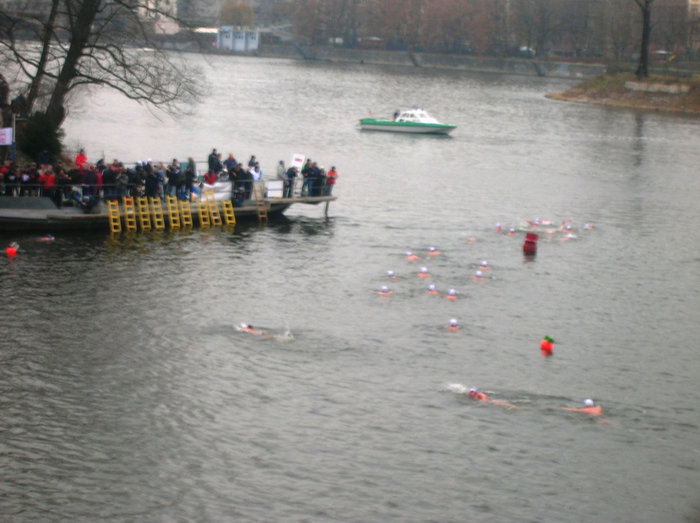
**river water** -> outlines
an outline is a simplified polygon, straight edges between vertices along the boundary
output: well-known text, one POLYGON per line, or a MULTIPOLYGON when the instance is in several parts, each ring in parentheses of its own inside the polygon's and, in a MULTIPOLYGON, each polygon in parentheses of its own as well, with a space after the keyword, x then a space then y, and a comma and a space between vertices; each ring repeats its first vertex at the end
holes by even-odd
POLYGON ((210 97, 177 122, 103 91, 91 93, 66 124, 66 144, 85 147, 90 160, 204 159, 213 147, 244 160, 255 153, 270 179, 277 162, 299 152, 340 173, 327 220, 321 207, 293 207, 285 220, 261 227, 242 224, 235 229, 122 235, 59 235, 50 243, 33 236, 2 236, 20 242, 19 256, 0 264, 4 335, 0 343, 0 513, 6 521, 562 521, 698 521, 700 510, 699 317, 700 303, 699 120, 651 112, 643 113, 550 101, 544 95, 571 86, 564 80, 234 57, 192 58, 201 62, 210 97), (450 138, 359 132, 356 120, 369 112, 382 115, 416 104, 458 127, 450 138), (537 257, 523 258, 524 221, 537 219, 554 224, 540 226, 537 257), (564 411, 589 397, 604 406, 602 419, 564 411), (473 386, 518 408, 472 402, 463 391, 473 386), (252 323, 275 337, 252 336, 233 329, 240 322, 252 323), (538 343, 545 334, 555 338, 554 356, 543 358, 538 343), (571 219, 573 238, 551 230, 571 219), (482 260, 489 262, 484 280, 473 279, 482 260), (462 327, 455 333, 444 328, 451 318, 462 327), (458 301, 443 298, 449 288, 457 290, 458 301), (389 298, 377 295, 384 284, 394 292, 389 298), (429 282, 441 295, 425 294, 429 282), (407 250, 422 257, 408 262, 407 250), (426 256, 431 245, 442 255, 426 256), (424 266, 430 278, 416 276, 424 266))

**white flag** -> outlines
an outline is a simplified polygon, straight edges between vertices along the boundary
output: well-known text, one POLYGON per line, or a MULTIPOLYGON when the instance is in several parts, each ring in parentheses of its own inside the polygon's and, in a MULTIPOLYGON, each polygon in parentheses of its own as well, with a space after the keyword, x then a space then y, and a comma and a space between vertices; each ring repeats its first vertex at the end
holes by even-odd
POLYGON ((300 172, 306 157, 302 154, 294 154, 291 161, 290 166, 292 166, 297 167, 297 168, 300 172))
POLYGON ((12 129, 13 128, 10 127, 6 128, 0 128, 0 145, 12 145, 12 129))

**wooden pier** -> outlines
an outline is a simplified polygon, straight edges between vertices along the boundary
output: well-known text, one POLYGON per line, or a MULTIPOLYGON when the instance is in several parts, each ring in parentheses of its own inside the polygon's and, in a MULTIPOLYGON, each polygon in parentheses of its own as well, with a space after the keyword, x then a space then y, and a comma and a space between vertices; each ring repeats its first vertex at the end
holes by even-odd
MULTIPOLYGON (((65 206, 58 208, 51 199, 43 197, 14 197, 0 196, 0 233, 9 233, 23 231, 52 232, 66 230, 115 230, 116 224, 114 214, 110 221, 110 211, 106 202, 100 201, 89 213, 76 206, 65 206)), ((263 201, 270 219, 283 214, 289 207, 299 204, 314 205, 325 204, 324 213, 327 217, 330 202, 337 200, 335 196, 296 196, 292 198, 265 198, 263 201)), ((256 204, 256 200, 249 200, 242 206, 233 208, 234 220, 259 220, 261 205, 256 204)), ((200 211, 200 201, 178 202, 191 212, 192 226, 199 226, 202 222, 200 212, 212 213, 212 208, 204 207, 205 211, 200 211)), ((164 220, 164 227, 170 228, 178 226, 170 223, 170 211, 165 202, 161 202, 160 213, 156 212, 157 217, 164 220)), ((126 218, 122 199, 118 198, 119 223, 125 223, 126 218)), ((221 214, 228 212, 218 200, 216 212, 221 214)), ((207 216, 211 226, 211 214, 207 216)))

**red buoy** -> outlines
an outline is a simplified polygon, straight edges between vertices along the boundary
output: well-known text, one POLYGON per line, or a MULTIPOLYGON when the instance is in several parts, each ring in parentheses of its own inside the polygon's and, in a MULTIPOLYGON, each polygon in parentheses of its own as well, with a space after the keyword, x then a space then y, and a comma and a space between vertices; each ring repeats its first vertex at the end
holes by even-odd
POLYGON ((552 354, 554 340, 548 336, 545 336, 540 342, 540 348, 544 356, 551 356, 552 354))
POLYGON ((523 244, 523 250, 524 254, 529 255, 535 255, 537 251, 537 247, 538 235, 534 233, 527 233, 525 240, 523 244))

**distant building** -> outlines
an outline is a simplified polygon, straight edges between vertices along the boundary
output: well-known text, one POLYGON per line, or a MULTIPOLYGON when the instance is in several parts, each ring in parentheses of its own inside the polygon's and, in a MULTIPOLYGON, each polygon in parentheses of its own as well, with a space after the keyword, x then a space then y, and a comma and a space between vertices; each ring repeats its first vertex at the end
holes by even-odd
POLYGON ((700 50, 700 0, 688 0, 688 9, 689 43, 691 50, 696 52, 700 50))
POLYGON ((217 38, 217 48, 221 50, 226 50, 240 52, 247 52, 257 50, 259 46, 259 31, 247 28, 234 28, 230 26, 223 26, 219 28, 217 38))
POLYGON ((176 21, 178 14, 176 0, 145 0, 143 6, 139 7, 139 15, 142 21, 150 24, 154 34, 176 34, 180 29, 179 25, 176 21))

